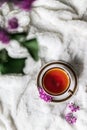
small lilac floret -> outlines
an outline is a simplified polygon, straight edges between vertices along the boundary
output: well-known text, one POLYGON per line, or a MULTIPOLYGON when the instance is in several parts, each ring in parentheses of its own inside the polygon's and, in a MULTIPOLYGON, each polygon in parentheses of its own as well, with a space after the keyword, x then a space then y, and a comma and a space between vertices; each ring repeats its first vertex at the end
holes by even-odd
POLYGON ((40 98, 47 102, 51 102, 52 101, 52 97, 44 92, 44 91, 40 86, 39 91, 40 98))

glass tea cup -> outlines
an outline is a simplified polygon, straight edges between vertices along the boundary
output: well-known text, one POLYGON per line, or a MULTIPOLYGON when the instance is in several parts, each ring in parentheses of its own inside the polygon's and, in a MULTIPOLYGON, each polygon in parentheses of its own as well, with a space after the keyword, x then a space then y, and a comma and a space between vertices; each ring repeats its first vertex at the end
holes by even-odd
POLYGON ((53 62, 47 63, 40 71, 37 78, 37 85, 38 89, 41 88, 43 89, 46 94, 52 97, 52 102, 60 102, 68 100, 68 99, 74 95, 77 89, 77 77, 75 72, 72 66, 69 64, 63 61, 55 61, 53 62))

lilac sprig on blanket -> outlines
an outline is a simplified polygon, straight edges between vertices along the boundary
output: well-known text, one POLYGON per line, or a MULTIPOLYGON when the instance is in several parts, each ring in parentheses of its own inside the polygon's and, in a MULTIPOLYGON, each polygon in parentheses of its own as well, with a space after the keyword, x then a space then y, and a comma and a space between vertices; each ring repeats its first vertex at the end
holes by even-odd
POLYGON ((67 113, 65 116, 66 121, 70 124, 72 124, 76 123, 77 119, 73 114, 72 111, 71 113, 67 113))
POLYGON ((74 124, 76 123, 77 119, 77 117, 73 114, 76 113, 79 109, 80 111, 80 107, 74 103, 68 103, 67 108, 68 111, 70 111, 65 114, 65 118, 68 123, 73 125, 74 124))
POLYGON ((81 109, 80 108, 80 107, 74 103, 69 103, 68 106, 72 112, 76 112, 81 109))
POLYGON ((52 101, 52 97, 50 95, 46 94, 44 90, 43 90, 40 86, 39 91, 40 98, 47 102, 51 102, 52 101))

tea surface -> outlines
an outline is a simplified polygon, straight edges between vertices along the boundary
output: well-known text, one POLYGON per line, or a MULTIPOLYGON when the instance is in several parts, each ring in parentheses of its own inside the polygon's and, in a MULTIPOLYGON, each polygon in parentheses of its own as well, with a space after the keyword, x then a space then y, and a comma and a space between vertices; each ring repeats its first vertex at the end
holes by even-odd
POLYGON ((46 92, 55 96, 56 95, 62 94, 63 93, 68 89, 70 82, 69 76, 66 71, 60 68, 53 68, 49 70, 48 70, 43 77, 42 83, 43 85, 43 87, 46 92))

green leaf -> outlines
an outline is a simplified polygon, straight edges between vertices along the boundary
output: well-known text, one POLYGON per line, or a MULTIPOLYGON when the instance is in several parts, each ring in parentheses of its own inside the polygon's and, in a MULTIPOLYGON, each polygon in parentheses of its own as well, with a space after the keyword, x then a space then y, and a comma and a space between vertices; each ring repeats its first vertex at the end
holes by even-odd
POLYGON ((10 35, 11 39, 14 39, 20 42, 22 42, 26 40, 27 33, 22 32, 24 33, 20 33, 12 34, 10 35))
POLYGON ((23 74, 23 69, 25 65, 25 62, 26 58, 17 58, 19 59, 9 57, 9 56, 6 50, 4 48, 1 52, 0 50, 0 73, 3 74, 10 74, 14 73, 17 74, 15 73, 19 74, 23 74), (1 57, 5 57, 6 58, 1 58, 1 57))
POLYGON ((8 57, 7 53, 8 52, 4 49, 0 51, 0 63, 7 62, 8 57))
POLYGON ((20 33, 12 34, 10 35, 11 39, 14 39, 21 43, 21 45, 22 45, 27 48, 28 51, 36 62, 39 58, 38 54, 39 50, 39 48, 38 43, 36 39, 32 39, 27 41, 26 40, 27 33, 23 32, 25 33, 20 33))
POLYGON ((28 52, 30 53, 33 58, 33 59, 37 61, 39 58, 38 54, 39 50, 39 46, 37 40, 38 39, 33 39, 23 42, 21 42, 22 45, 27 48, 28 52))

